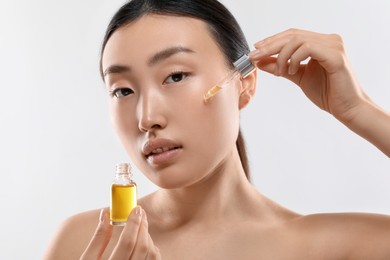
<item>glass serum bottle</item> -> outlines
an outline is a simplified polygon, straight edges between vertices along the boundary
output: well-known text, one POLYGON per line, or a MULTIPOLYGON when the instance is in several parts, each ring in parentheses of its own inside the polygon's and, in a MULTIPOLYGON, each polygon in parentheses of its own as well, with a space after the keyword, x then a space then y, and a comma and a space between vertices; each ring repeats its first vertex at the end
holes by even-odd
POLYGON ((132 172, 131 165, 127 163, 121 163, 116 165, 116 170, 115 177, 111 185, 110 208, 110 224, 114 226, 123 226, 126 224, 128 217, 131 212, 133 208, 137 206, 137 187, 136 183, 132 179, 132 172))

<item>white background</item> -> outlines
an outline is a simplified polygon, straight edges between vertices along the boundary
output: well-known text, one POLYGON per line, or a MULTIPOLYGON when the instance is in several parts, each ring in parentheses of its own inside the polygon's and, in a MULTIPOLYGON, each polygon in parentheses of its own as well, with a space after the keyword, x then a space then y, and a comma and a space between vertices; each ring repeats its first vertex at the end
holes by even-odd
MULTIPOLYGON (((129 161, 110 125, 107 107, 107 96, 98 74, 98 63, 100 46, 108 21, 123 1, 104 0, 64 1, 34 0, 0 1, 0 154, 1 242, 0 259, 40 259, 50 239, 61 222, 69 216, 83 211, 108 206, 108 191, 116 162, 129 161)), ((310 103, 297 87, 285 80, 260 72, 256 97, 246 110, 242 112, 242 126, 247 142, 253 175, 253 183, 261 192, 285 206, 303 214, 322 212, 360 211, 390 214, 390 160, 370 144, 353 133, 333 118, 310 103)), ((327 33, 337 33, 343 36, 349 57, 359 80, 373 100, 390 111, 390 33, 388 29, 390 22, 390 5, 388 1, 315 1, 309 0, 283 1, 225 0, 224 2, 236 16, 251 43, 291 27, 302 28, 327 33)), ((136 170, 135 177, 141 197, 156 189, 136 170)))

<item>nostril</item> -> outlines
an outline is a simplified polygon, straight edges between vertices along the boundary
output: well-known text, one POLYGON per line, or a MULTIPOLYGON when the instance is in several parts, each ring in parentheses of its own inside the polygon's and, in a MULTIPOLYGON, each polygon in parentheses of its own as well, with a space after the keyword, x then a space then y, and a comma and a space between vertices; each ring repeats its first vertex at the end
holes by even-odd
POLYGON ((140 131, 145 132, 161 129, 165 127, 167 123, 167 119, 165 115, 165 110, 161 109, 154 108, 149 105, 148 107, 145 107, 139 110, 137 115, 138 123, 138 127, 140 131))
POLYGON ((143 132, 147 132, 158 129, 162 129, 162 126, 159 124, 153 124, 152 126, 142 125, 144 124, 139 124, 139 129, 143 132))

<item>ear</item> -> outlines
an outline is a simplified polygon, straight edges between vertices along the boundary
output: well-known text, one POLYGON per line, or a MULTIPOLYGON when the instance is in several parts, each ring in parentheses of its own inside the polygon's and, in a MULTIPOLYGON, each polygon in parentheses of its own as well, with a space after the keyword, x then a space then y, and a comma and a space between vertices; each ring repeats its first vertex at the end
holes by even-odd
POLYGON ((255 71, 246 77, 241 79, 241 87, 239 101, 239 108, 240 110, 248 105, 254 95, 256 90, 257 76, 257 70, 255 70, 255 71))

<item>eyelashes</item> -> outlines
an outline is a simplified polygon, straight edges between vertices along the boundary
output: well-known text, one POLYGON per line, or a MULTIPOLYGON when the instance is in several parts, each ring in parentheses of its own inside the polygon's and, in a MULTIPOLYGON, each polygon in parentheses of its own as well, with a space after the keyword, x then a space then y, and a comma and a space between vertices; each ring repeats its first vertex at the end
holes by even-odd
MULTIPOLYGON (((179 83, 186 80, 190 73, 181 71, 174 71, 167 76, 162 83, 162 85, 178 84, 179 83)), ((109 95, 113 98, 122 98, 126 96, 128 96, 134 93, 133 89, 129 87, 119 87, 109 91, 109 95)))
POLYGON ((111 97, 119 98, 130 95, 131 94, 135 92, 133 90, 129 88, 124 87, 122 88, 118 88, 113 90, 109 92, 111 97))
POLYGON ((186 79, 189 75, 190 74, 182 71, 176 71, 171 73, 170 73, 168 77, 164 80, 164 84, 171 84, 180 82, 186 79))

